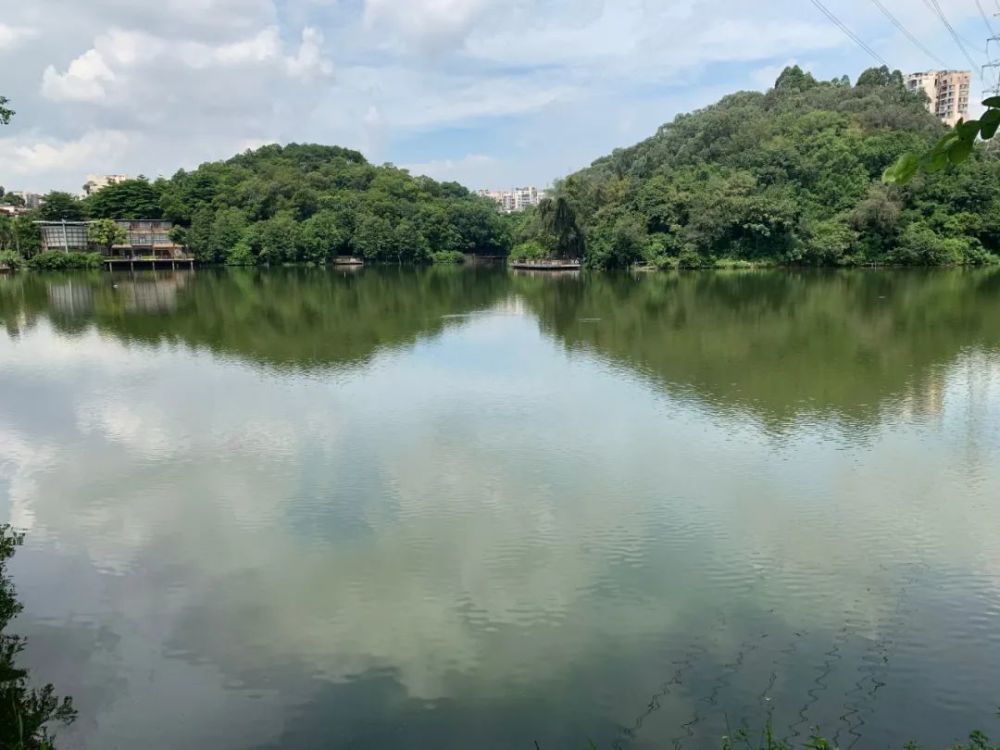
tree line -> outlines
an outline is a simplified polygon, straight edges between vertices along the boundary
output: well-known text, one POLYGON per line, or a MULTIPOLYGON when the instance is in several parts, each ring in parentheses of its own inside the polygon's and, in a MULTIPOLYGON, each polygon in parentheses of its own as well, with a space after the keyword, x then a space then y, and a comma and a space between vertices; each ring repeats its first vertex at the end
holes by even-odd
POLYGON ((960 158, 941 160, 942 149, 956 150, 957 136, 950 136, 934 154, 936 168, 913 176, 904 184, 885 184, 882 174, 906 153, 923 151, 947 130, 926 108, 925 94, 907 91, 902 73, 882 67, 865 71, 854 85, 845 77, 823 83, 796 66, 785 69, 769 92, 737 92, 702 110, 677 117, 648 139, 629 148, 617 150, 557 184, 551 204, 523 218, 515 233, 515 255, 560 256, 573 251, 593 268, 617 268, 645 262, 659 267, 706 267, 726 263, 843 266, 881 264, 914 265, 972 264, 996 261, 1000 241, 1000 162, 989 149, 962 139, 960 158))
MULTIPOLYGON (((553 196, 523 215, 500 217, 493 204, 457 184, 416 177, 391 165, 375 166, 350 149, 313 145, 269 146, 153 181, 141 177, 104 188, 83 200, 59 191, 48 194, 37 217, 51 220, 162 218, 175 222, 173 237, 203 262, 248 265, 327 262, 336 255, 355 255, 374 262, 420 263, 470 252, 524 258, 581 258, 591 268, 621 268, 643 263, 662 268, 746 263, 815 266, 980 264, 997 261, 1000 250, 1000 158, 974 140, 993 136, 1000 114, 992 107, 982 119, 950 131, 926 110, 926 95, 908 91, 902 74, 884 67, 865 70, 853 85, 847 77, 821 82, 795 65, 785 69, 768 92, 740 91, 696 112, 679 116, 645 141, 613 153, 557 183, 553 196)), ((0 248, 30 255, 38 246, 37 230, 25 217, 0 221, 0 248)))
MULTIPOLYGON (((201 262, 240 265, 295 263, 325 263, 339 255, 354 255, 376 262, 423 263, 464 253, 505 254, 510 246, 509 232, 493 203, 474 195, 458 184, 417 177, 391 165, 376 166, 368 163, 359 152, 331 146, 293 144, 285 146, 271 145, 189 171, 180 170, 170 178, 151 180, 141 177, 109 185, 83 199, 57 190, 46 195, 36 217, 43 220, 163 219, 175 222, 172 239, 190 250, 201 262)), ((18 236, 22 251, 37 248, 27 236, 18 236)), ((8 240, 0 228, 0 248, 13 247, 13 234, 8 240)), ((18 229, 29 232, 28 223, 18 229)))

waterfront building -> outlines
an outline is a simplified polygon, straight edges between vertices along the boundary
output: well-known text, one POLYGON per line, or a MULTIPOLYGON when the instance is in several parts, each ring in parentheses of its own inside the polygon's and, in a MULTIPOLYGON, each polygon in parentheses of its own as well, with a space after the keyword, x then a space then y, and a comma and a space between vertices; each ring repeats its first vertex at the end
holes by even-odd
POLYGON ((64 221, 50 221, 36 222, 40 230, 42 247, 42 251, 82 252, 88 250, 88 239, 87 232, 88 222, 82 221, 64 221))
MULTIPOLYGON (((142 219, 144 220, 126 220, 116 222, 125 230, 127 237, 126 243, 112 247, 110 251, 101 250, 111 257, 184 258, 183 247, 173 242, 169 236, 173 225, 171 221, 142 219)), ((89 250, 88 227, 91 222, 79 221, 42 221, 37 223, 41 232, 43 250, 68 252, 89 250)))

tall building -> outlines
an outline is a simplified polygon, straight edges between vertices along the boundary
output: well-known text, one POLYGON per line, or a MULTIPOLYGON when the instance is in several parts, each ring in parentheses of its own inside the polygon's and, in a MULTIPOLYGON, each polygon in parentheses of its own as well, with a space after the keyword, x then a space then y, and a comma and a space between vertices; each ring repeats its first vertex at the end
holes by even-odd
POLYGON ((926 109, 951 127, 961 119, 968 118, 971 75, 968 71, 930 71, 914 73, 907 76, 907 86, 910 91, 923 91, 929 99, 926 109))
POLYGON ((509 190, 500 191, 490 190, 479 190, 478 194, 483 197, 490 198, 496 202, 499 210, 505 213, 521 212, 533 206, 537 206, 546 195, 545 191, 532 187, 522 187, 509 190))
POLYGON ((108 175, 88 175, 82 189, 84 197, 89 196, 109 185, 116 184, 131 179, 129 175, 121 174, 112 174, 108 175))
POLYGON ((41 197, 39 194, 28 191, 9 191, 13 194, 18 196, 24 201, 25 208, 32 210, 40 208, 41 197))

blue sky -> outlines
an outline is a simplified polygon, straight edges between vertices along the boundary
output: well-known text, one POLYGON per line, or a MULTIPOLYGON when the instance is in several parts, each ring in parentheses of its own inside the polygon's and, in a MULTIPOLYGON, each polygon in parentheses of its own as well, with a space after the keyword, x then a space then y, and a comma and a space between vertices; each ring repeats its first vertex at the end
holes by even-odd
MULTIPOLYGON (((167 174, 268 142, 310 141, 359 148, 375 163, 388 161, 437 178, 457 180, 472 188, 536 184, 541 187, 619 146, 631 145, 680 113, 707 105, 735 89, 766 89, 784 65, 795 62, 824 78, 857 73, 875 62, 806 0, 706 2, 702 0, 243 0, 38 0, 6 9, 0 19, 0 91, 14 100, 16 120, 0 131, 0 183, 9 189, 79 189, 87 173, 167 174)), ((871 0, 826 0, 827 7, 893 66, 905 71, 941 67, 893 26, 871 0)), ((948 67, 969 69, 969 63, 926 0, 883 0, 883 4, 948 67)), ((976 64, 985 62, 987 28, 974 0, 939 0, 942 11, 966 41, 976 64)), ((980 0, 992 24, 1000 30, 997 0, 980 0)))

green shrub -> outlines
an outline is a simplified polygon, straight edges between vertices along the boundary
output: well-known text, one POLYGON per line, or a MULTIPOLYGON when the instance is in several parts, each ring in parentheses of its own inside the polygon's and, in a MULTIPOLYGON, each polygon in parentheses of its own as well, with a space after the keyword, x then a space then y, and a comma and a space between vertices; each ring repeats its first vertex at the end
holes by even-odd
POLYGON ((98 253, 65 252, 57 251, 46 251, 35 256, 29 261, 29 265, 33 270, 48 271, 100 268, 102 261, 102 256, 98 253))
POLYGON ((18 270, 24 267, 25 261, 23 257, 13 250, 2 250, 0 253, 0 267, 5 267, 14 270, 18 270))
POLYGON ((678 268, 696 269, 705 267, 711 264, 711 260, 704 258, 693 244, 689 243, 684 243, 681 247, 677 259, 678 268))
POLYGON ((245 239, 240 239, 227 253, 225 261, 226 265, 233 266, 252 266, 257 264, 257 259, 254 254, 249 242, 245 239))
POLYGON ((432 262, 437 265, 455 265, 464 264, 466 259, 464 254, 455 250, 446 250, 431 253, 432 262))
POLYGON ((520 262, 524 261, 543 260, 548 256, 548 252, 542 244, 536 241, 528 241, 514 247, 509 256, 510 261, 520 262))

